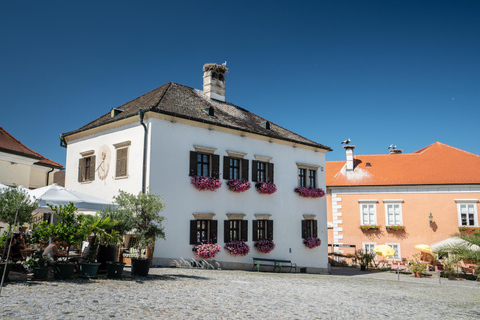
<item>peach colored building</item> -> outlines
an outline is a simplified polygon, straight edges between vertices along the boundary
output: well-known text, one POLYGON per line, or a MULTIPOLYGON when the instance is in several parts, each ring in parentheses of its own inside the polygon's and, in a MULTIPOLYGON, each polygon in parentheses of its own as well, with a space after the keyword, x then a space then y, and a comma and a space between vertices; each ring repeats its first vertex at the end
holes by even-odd
POLYGON ((479 228, 478 214, 480 195, 480 156, 437 142, 410 154, 403 154, 401 150, 393 149, 387 155, 353 155, 354 145, 345 145, 347 161, 334 161, 326 163, 327 194, 327 212, 329 224, 334 227, 329 230, 329 244, 337 244, 333 250, 352 254, 354 249, 340 246, 350 244, 370 252, 375 245, 387 244, 397 249, 397 255, 389 260, 407 259, 419 251, 413 247, 419 244, 431 244, 448 238, 459 231, 460 227, 479 228))

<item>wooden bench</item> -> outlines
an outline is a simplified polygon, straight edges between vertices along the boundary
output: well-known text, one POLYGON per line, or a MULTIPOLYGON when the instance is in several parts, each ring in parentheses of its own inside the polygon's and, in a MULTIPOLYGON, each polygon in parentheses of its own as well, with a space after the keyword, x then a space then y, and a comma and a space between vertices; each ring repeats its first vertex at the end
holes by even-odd
POLYGON ((292 262, 291 260, 276 259, 258 258, 252 258, 253 260, 253 266, 252 271, 256 266, 258 271, 260 270, 260 266, 269 266, 273 267, 273 271, 277 270, 280 272, 282 268, 287 267, 285 268, 290 268, 289 271, 290 273, 293 268, 297 272, 297 264, 292 262))

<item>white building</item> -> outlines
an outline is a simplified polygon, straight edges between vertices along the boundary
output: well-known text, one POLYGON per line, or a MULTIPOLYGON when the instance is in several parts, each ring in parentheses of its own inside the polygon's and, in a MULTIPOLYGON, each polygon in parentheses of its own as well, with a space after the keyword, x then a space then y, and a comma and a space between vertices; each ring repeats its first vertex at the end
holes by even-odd
POLYGON ((300 184, 325 189, 325 154, 330 148, 295 134, 225 100, 225 67, 213 64, 204 65, 204 91, 170 82, 109 112, 79 129, 63 134, 64 143, 67 148, 66 187, 110 200, 121 190, 136 194, 143 190, 163 196, 166 208, 162 213, 165 217, 166 240, 157 240, 153 257, 153 264, 170 265, 173 259, 194 257, 193 246, 198 241, 215 241, 223 247, 232 233, 247 241, 252 251, 246 256, 232 256, 224 249, 214 258, 225 268, 252 269, 252 257, 288 259, 311 272, 325 271, 327 267, 327 223, 325 198, 303 198, 293 191, 300 184), (217 191, 198 191, 189 179, 191 174, 211 177, 218 175, 223 184, 217 191), (272 238, 277 247, 267 255, 254 250, 252 239, 258 237, 259 229, 272 238), (225 182, 234 177, 248 179, 253 184, 250 189, 241 193, 231 192, 225 182), (273 180, 278 189, 274 194, 259 194, 254 186, 257 180, 273 180), (302 242, 304 236, 318 236, 322 242, 320 247, 309 249, 302 242))

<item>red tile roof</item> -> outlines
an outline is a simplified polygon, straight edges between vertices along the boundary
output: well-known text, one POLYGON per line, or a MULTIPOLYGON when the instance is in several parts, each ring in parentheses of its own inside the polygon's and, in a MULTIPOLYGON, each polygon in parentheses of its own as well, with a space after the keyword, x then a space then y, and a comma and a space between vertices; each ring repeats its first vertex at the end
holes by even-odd
POLYGON ((37 164, 46 166, 51 167, 60 168, 64 167, 62 165, 51 160, 34 151, 27 147, 1 127, 0 128, 0 151, 7 153, 14 154, 38 160, 37 164))
POLYGON ((400 185, 433 185, 456 184, 480 184, 480 156, 447 145, 440 142, 436 142, 428 146, 412 153, 408 154, 364 155, 354 155, 355 170, 349 173, 345 173, 345 161, 331 161, 326 163, 326 172, 327 186, 331 187, 338 186, 377 186, 400 185), (371 166, 366 166, 367 162, 371 166))

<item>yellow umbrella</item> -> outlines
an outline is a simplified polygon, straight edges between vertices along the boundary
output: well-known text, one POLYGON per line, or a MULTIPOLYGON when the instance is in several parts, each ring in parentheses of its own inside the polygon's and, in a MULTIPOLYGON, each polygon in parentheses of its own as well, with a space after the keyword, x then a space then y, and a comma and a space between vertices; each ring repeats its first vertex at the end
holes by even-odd
POLYGON ((396 254, 396 250, 395 250, 391 247, 387 245, 376 245, 373 250, 375 253, 384 257, 392 257, 396 254))
POLYGON ((415 248, 421 251, 434 254, 435 253, 437 252, 431 250, 430 246, 425 244, 418 244, 420 245, 416 245, 415 248))

